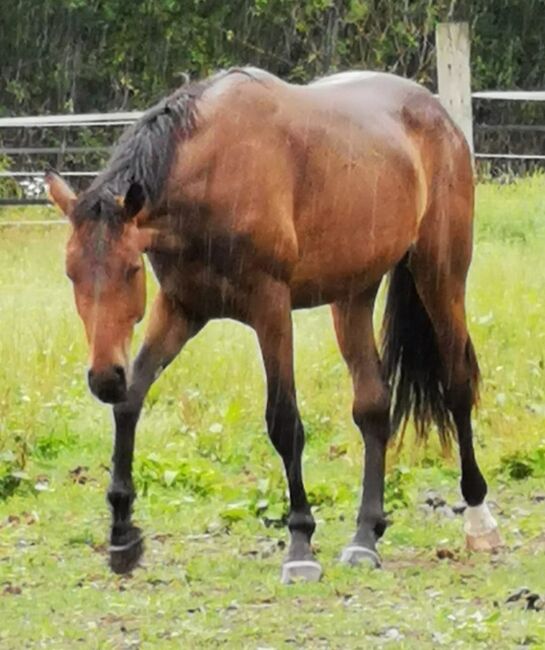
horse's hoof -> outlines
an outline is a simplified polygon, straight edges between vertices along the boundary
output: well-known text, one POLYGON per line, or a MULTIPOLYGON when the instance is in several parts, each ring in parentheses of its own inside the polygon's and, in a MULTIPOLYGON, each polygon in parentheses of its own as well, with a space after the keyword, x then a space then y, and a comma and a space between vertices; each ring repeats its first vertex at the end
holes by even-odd
POLYGON ((494 552, 499 550, 503 545, 496 521, 491 514, 487 504, 483 503, 480 505, 467 508, 464 514, 465 517, 464 530, 466 534, 466 546, 468 550, 480 552, 494 552))
POLYGON ((143 537, 139 529, 135 528, 131 531, 131 539, 123 545, 116 545, 112 544, 109 548, 109 566, 113 572, 120 575, 129 573, 138 565, 139 561, 142 556, 144 549, 143 537))
POLYGON ((379 556, 375 551, 359 545, 349 545, 343 549, 340 559, 341 562, 348 565, 355 566, 363 564, 367 564, 374 568, 381 568, 381 561, 379 556))
POLYGON ((298 581, 305 582, 315 582, 319 581, 322 575, 322 570, 320 565, 318 562, 311 560, 292 560, 284 562, 282 569, 281 580, 282 584, 291 584, 298 581))
POLYGON ((504 545, 503 541, 497 527, 487 532, 478 535, 466 534, 466 546, 469 551, 480 552, 488 552, 493 553, 499 551, 504 545))

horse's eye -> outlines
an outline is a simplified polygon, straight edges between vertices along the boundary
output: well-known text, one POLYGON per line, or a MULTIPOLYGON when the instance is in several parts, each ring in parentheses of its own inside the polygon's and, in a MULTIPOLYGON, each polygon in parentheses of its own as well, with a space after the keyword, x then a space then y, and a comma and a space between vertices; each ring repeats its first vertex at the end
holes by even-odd
POLYGON ((138 265, 132 265, 128 267, 125 274, 127 281, 131 280, 140 271, 142 267, 139 263, 138 265))

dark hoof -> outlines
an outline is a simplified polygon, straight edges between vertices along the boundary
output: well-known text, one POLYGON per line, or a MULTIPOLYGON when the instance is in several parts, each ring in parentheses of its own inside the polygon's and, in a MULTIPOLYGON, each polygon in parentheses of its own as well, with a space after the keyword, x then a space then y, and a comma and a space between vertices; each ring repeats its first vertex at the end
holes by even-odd
POLYGON ((112 571, 117 574, 126 574, 132 571, 138 564, 144 550, 143 538, 141 532, 138 528, 132 528, 127 535, 124 536, 123 543, 116 544, 112 544, 109 548, 110 555, 109 560, 109 564, 112 571))
POLYGON ((282 567, 281 580, 282 584, 291 584, 295 582, 318 582, 322 576, 322 570, 320 564, 313 560, 290 560, 285 562, 282 567))
POLYGON ((381 568, 381 559, 375 551, 359 545, 350 545, 343 549, 340 559, 341 562, 352 566, 355 566, 363 564, 367 564, 374 568, 381 568))

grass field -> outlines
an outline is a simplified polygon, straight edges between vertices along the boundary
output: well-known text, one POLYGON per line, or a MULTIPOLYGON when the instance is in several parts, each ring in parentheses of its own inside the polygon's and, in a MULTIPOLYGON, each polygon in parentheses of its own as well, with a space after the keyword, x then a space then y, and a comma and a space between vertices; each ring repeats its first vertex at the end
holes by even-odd
MULTIPOLYGON (((470 325, 483 372, 482 405, 475 418, 478 454, 490 483, 490 497, 506 542, 507 550, 494 557, 469 556, 463 548, 462 519, 447 509, 425 506, 430 491, 452 505, 459 501, 457 458, 442 458, 435 438, 418 450, 409 444, 389 459, 387 505, 392 523, 381 545, 385 570, 351 569, 338 565, 337 556, 352 534, 359 492, 362 444, 350 417, 351 393, 348 376, 335 345, 327 309, 296 314, 296 354, 299 400, 306 429, 305 476, 319 526, 314 541, 325 573, 322 583, 282 587, 278 579, 286 532, 281 524, 285 509, 284 483, 279 460, 268 443, 263 420, 264 382, 253 333, 231 322, 214 323, 192 342, 151 391, 138 435, 135 473, 139 496, 134 517, 147 533, 144 566, 126 578, 110 575, 105 563, 109 516, 105 500, 111 442, 110 412, 90 397, 84 379, 86 348, 63 271, 64 226, 0 228, 0 648, 368 648, 377 647, 422 648, 545 648, 545 610, 528 598, 505 603, 521 586, 545 597, 545 177, 537 177, 507 186, 481 185, 478 190, 476 244, 468 294, 470 325)), ((28 210, 24 219, 43 218, 44 212, 28 210)), ((14 211, 3 210, 0 221, 14 218, 14 211)))

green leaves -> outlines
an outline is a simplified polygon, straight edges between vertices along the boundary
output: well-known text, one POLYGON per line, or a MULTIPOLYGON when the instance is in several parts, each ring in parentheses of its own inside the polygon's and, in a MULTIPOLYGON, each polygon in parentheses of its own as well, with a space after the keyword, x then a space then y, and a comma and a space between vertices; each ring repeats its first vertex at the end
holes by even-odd
POLYGON ((206 496, 216 491, 221 484, 221 480, 217 475, 216 469, 211 462, 203 458, 177 459, 164 458, 155 453, 150 453, 143 459, 137 462, 134 473, 134 478, 137 488, 146 496, 156 487, 170 488, 181 487, 190 494, 197 496, 206 496))
POLYGON ((510 479, 517 480, 522 480, 530 477, 545 478, 545 447, 541 446, 533 450, 523 451, 518 450, 511 454, 503 456, 498 469, 498 473, 510 479))
POLYGON ((6 499, 14 494, 17 490, 26 491, 31 489, 30 478, 23 468, 24 466, 21 461, 10 449, 0 453, 0 500, 6 499))
POLYGON ((389 472, 386 479, 385 490, 385 507, 386 511, 394 511, 406 507, 410 504, 410 500, 408 490, 413 478, 411 471, 407 467, 399 466, 389 472))
POLYGON ((349 68, 386 69, 435 85, 434 29, 438 21, 461 18, 470 21, 472 28, 473 88, 544 86, 542 26, 545 21, 545 7, 542 2, 499 3, 495 0, 483 0, 479 3, 419 0, 406 1, 392 0, 348 0, 342 3, 331 0, 234 0, 230 2, 181 2, 174 0, 129 3, 125 2, 74 0, 37 3, 33 0, 5 3, 0 20, 3 24, 0 46, 0 113, 61 112, 68 106, 77 112, 146 106, 179 83, 177 76, 182 70, 194 77, 205 76, 217 68, 252 63, 290 79, 305 81, 330 71, 349 68))

